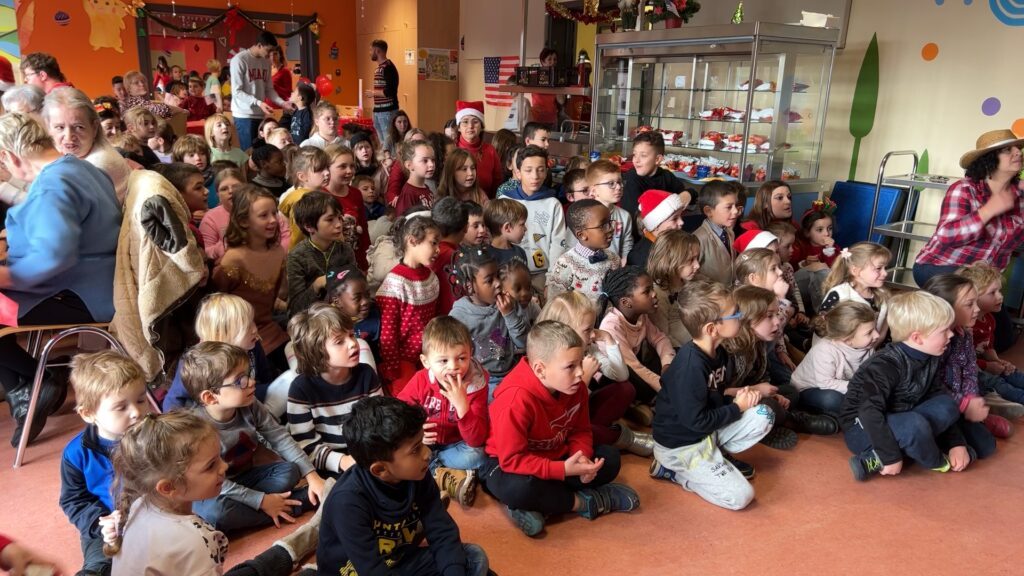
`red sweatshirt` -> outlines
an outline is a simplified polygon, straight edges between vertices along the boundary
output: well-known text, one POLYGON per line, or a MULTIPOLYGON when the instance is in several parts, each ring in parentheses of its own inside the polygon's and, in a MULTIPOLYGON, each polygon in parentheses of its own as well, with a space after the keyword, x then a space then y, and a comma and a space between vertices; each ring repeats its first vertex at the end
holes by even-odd
POLYGON ((439 252, 438 256, 431 265, 432 270, 438 278, 439 284, 439 295, 437 303, 437 315, 448 315, 457 299, 461 297, 461 293, 456 295, 452 281, 455 276, 452 262, 455 254, 458 250, 459 246, 446 241, 441 241, 439 245, 439 252))
POLYGON ((410 207, 418 205, 424 205, 428 208, 432 207, 433 203, 433 194, 429 188, 415 186, 407 180, 402 187, 395 204, 396 214, 401 215, 405 213, 410 207))
MULTIPOLYGON (((396 158, 389 172, 387 183, 387 189, 385 197, 387 205, 395 206, 399 195, 408 178, 408 177, 402 168, 400 160, 396 158)), ((401 217, 401 211, 396 214, 401 217)))
POLYGON ((359 190, 348 185, 348 194, 343 197, 332 194, 338 204, 343 215, 349 215, 355 218, 356 224, 361 230, 358 234, 357 244, 352 247, 356 257, 358 266, 364 273, 368 270, 367 254, 370 242, 368 231, 368 224, 366 208, 359 190))
POLYGON ((564 459, 580 450, 589 458, 593 458, 593 438, 590 426, 587 386, 581 385, 573 395, 556 394, 543 386, 524 357, 509 373, 495 390, 494 399, 490 406, 491 433, 487 440, 485 450, 487 454, 497 459, 502 470, 511 473, 534 476, 542 479, 565 480, 564 459))
POLYGON ((458 418, 456 411, 447 398, 441 394, 440 387, 429 369, 420 369, 398 394, 398 398, 410 404, 422 406, 427 411, 427 421, 437 423, 437 445, 441 446, 464 441, 468 446, 476 448, 483 447, 487 439, 489 424, 487 399, 488 395, 488 375, 486 370, 474 359, 466 378, 469 409, 462 419, 458 418))
POLYGON ((380 355, 381 359, 379 374, 384 382, 390 385, 392 394, 397 395, 404 384, 401 378, 408 379, 420 366, 420 357, 422 342, 422 334, 428 322, 436 316, 436 304, 438 296, 438 280, 429 267, 411 268, 399 262, 384 279, 376 295, 376 301, 381 312, 380 355))
POLYGON ((503 164, 494 147, 480 139, 474 144, 469 143, 459 136, 457 146, 471 153, 476 163, 478 185, 486 193, 489 198, 494 198, 498 187, 504 181, 503 164))

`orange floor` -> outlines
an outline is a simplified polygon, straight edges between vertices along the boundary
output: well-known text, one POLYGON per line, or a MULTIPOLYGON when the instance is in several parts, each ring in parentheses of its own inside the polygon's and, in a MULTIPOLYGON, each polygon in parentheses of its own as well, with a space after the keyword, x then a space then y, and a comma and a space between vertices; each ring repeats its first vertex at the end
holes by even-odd
MULTIPOLYGON (((1024 507, 1024 453, 1020 436, 1000 443, 997 455, 960 473, 940 475, 911 466, 898 478, 876 478, 860 485, 852 480, 846 461, 849 455, 839 437, 802 437, 795 450, 785 453, 758 446, 743 456, 757 467, 756 500, 746 511, 731 512, 708 505, 675 485, 647 478, 647 460, 625 455, 620 479, 639 491, 642 508, 631 514, 616 514, 591 522, 572 516, 550 524, 542 539, 526 539, 506 518, 500 504, 481 492, 472 510, 451 509, 465 540, 484 546, 494 570, 503 576, 554 573, 565 575, 756 574, 1021 574, 1019 528, 1024 507)), ((80 425, 75 415, 67 413, 52 418, 21 469, 10 469, 14 454, 8 443, 13 425, 6 407, 0 410, 0 495, 0 531, 45 549, 65 562, 66 574, 75 574, 81 560, 77 534, 58 507, 60 451, 80 425)), ((287 530, 271 528, 232 540, 229 566, 262 550, 287 530)), ((1024 346, 1018 346, 1010 360, 1024 360, 1024 346)))

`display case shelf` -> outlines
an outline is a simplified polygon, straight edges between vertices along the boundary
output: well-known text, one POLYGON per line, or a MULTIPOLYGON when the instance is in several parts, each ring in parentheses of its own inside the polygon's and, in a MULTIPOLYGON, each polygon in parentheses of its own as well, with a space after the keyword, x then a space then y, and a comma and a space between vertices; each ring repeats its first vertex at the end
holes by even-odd
POLYGON ((585 96, 589 97, 591 94, 591 88, 578 86, 558 87, 546 87, 524 86, 506 84, 498 86, 498 91, 512 93, 560 95, 577 96, 585 96))
POLYGON ((911 221, 900 221, 882 225, 875 226, 874 232, 883 236, 906 239, 906 240, 927 241, 933 236, 936 229, 936 224, 909 220, 911 221))
POLYGON ((680 145, 666 145, 668 152, 701 158, 715 157, 743 168, 744 183, 753 184, 752 173, 766 179, 781 179, 784 175, 805 180, 817 180, 827 104, 838 31, 759 22, 729 26, 688 26, 672 30, 598 34, 592 119, 591 148, 609 156, 630 156, 633 136, 640 126, 649 126, 655 130, 686 133, 680 145), (713 150, 696 147, 696 142, 709 131, 739 134, 744 142, 756 135, 788 146, 767 151, 753 150, 713 150), (724 107, 746 113, 743 120, 701 118, 698 113, 724 107), (758 120, 754 112, 770 108, 775 113, 770 121, 758 120), (789 112, 799 113, 801 119, 790 122, 789 112), (770 84, 774 89, 755 89, 770 84))

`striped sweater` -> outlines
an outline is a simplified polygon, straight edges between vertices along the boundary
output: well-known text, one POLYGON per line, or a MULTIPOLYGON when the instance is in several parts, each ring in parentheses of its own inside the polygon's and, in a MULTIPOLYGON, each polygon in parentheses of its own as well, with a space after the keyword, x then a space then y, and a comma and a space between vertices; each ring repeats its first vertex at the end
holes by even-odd
MULTIPOLYGON (((428 322, 436 316, 440 282, 429 267, 412 268, 400 262, 386 276, 377 292, 376 301, 381 312, 380 351, 381 355, 380 376, 388 385, 405 374, 410 377, 418 368, 422 342, 422 333, 428 322)), ((398 390, 391 390, 396 395, 398 390)))
POLYGON ((358 364, 351 372, 349 380, 343 384, 335 385, 318 376, 298 375, 290 385, 287 406, 287 428, 292 437, 309 456, 316 469, 332 473, 341 472, 340 463, 347 446, 343 433, 342 423, 356 402, 365 397, 381 395, 382 390, 376 374, 371 367, 365 364, 358 364))

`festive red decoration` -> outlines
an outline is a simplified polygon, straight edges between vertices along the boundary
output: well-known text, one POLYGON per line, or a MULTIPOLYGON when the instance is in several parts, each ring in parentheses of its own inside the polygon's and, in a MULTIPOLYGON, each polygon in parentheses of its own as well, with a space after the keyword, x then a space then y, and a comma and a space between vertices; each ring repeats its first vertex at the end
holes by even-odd
POLYGON ((319 95, 324 98, 330 95, 334 89, 333 83, 329 77, 325 75, 321 75, 316 78, 315 86, 319 95))
POLYGON ((228 33, 229 44, 235 45, 236 34, 244 28, 245 24, 245 20, 239 13, 237 7, 233 7, 225 13, 224 23, 228 33))
POLYGON ((603 13, 599 13, 595 15, 589 15, 580 10, 576 10, 567 8, 555 0, 546 0, 546 10, 548 15, 555 18, 570 19, 584 24, 605 23, 615 21, 619 16, 619 9, 613 9, 603 13))

